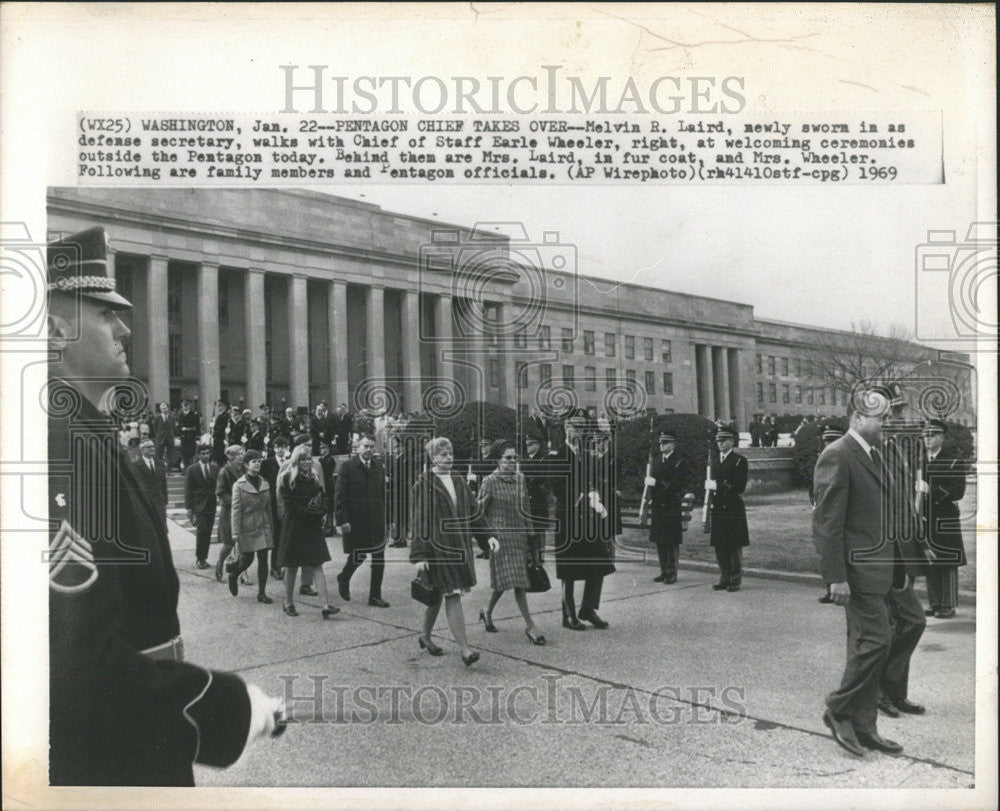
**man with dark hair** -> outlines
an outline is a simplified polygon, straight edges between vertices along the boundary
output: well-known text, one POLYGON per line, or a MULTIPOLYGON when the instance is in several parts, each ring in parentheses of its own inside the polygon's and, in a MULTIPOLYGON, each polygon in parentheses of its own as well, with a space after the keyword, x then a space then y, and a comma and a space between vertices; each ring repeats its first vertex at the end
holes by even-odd
POLYGON ((348 455, 351 451, 351 444, 353 428, 353 420, 346 403, 340 403, 337 407, 337 413, 335 419, 335 435, 336 453, 339 455, 348 455))
POLYGON ((905 696, 909 659, 923 631, 924 618, 913 593, 905 562, 915 551, 907 546, 900 532, 892 530, 897 509, 886 496, 892 493, 892 471, 881 452, 883 423, 889 413, 891 394, 880 387, 855 392, 847 409, 851 425, 846 435, 823 450, 817 463, 814 482, 816 502, 813 514, 813 540, 821 556, 821 570, 835 604, 847 606, 848 657, 840 687, 827 697, 823 719, 838 743, 853 754, 863 755, 866 748, 897 754, 904 747, 879 735, 876 726, 881 689, 892 707, 907 712, 923 712, 923 708, 909 702, 905 696))
POLYGON ((217 504, 215 491, 219 469, 211 460, 211 446, 202 444, 197 447, 198 460, 187 468, 185 475, 185 504, 188 520, 196 526, 196 565, 198 569, 206 569, 210 567, 207 561, 217 504))
POLYGON ((176 421, 177 427, 180 433, 182 467, 186 470, 191 465, 194 458, 197 444, 201 429, 201 416, 193 409, 189 400, 185 399, 182 402, 181 410, 177 416, 176 421))
POLYGON ((49 515, 52 527, 49 548, 49 778, 52 785, 193 786, 193 762, 219 767, 233 764, 251 741, 280 729, 281 702, 232 674, 207 670, 184 661, 177 607, 179 585, 164 521, 118 446, 113 423, 104 412, 110 390, 131 384, 123 343, 131 333, 118 315, 132 305, 115 291, 115 280, 107 275, 107 243, 103 228, 93 228, 48 246, 49 397, 55 402, 72 401, 74 408, 49 411, 49 515))

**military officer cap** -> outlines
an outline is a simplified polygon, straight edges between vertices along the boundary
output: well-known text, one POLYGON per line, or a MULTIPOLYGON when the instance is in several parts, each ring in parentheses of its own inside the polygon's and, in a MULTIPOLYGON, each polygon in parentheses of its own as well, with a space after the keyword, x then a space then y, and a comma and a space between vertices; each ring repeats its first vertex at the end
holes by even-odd
POLYGON ((668 430, 664 430, 660 432, 658 439, 659 443, 676 442, 676 436, 674 432, 668 430))
POLYGON ((129 309, 133 304, 117 293, 115 279, 108 276, 107 269, 108 238, 103 227, 96 226, 47 245, 47 267, 48 289, 51 293, 59 291, 76 294, 104 303, 114 309, 129 309))
POLYGON ((823 427, 822 438, 823 440, 829 442, 838 439, 844 435, 845 431, 841 428, 833 424, 828 424, 823 427))
POLYGON ((943 420, 937 419, 928 419, 923 426, 923 433, 947 433, 947 425, 943 420))
POLYGON ((734 428, 730 425, 724 425, 719 426, 715 437, 716 441, 723 439, 731 439, 735 441, 737 434, 734 428))

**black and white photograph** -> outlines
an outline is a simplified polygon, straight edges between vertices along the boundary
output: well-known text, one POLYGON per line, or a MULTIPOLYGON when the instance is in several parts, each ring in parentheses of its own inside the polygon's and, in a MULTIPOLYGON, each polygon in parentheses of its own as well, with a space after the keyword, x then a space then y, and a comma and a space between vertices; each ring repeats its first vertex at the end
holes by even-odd
POLYGON ((845 807, 991 807, 996 792, 996 90, 994 8, 983 5, 614 4, 116 5, 9 3, 2 8, 2 381, 4 804, 12 808, 369 807, 845 807))

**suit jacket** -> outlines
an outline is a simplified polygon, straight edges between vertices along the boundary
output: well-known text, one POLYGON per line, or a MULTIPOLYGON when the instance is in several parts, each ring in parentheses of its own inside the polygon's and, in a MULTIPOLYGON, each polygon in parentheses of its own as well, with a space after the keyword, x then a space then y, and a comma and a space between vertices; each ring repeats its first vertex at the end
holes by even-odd
POLYGON ((683 535, 683 524, 682 501, 693 475, 692 467, 675 450, 665 462, 659 454, 652 464, 650 476, 656 479, 656 485, 651 488, 650 497, 650 540, 654 543, 681 544, 683 535))
POLYGON ((200 433, 201 427, 201 417, 196 411, 192 410, 185 414, 182 410, 176 418, 176 424, 181 435, 182 441, 186 440, 190 442, 196 441, 200 433))
POLYGON ((334 444, 335 434, 333 423, 333 417, 328 415, 321 419, 317 418, 314 413, 310 420, 309 432, 312 438, 312 453, 315 457, 320 455, 320 446, 321 442, 325 442, 334 444))
POLYGON ((208 463, 209 473, 207 479, 202 470, 202 465, 197 462, 189 466, 185 474, 185 508, 198 516, 211 513, 213 519, 216 508, 216 498, 215 491, 219 469, 215 463, 208 463))
POLYGON ((333 415, 335 429, 337 453, 341 455, 350 453, 351 447, 351 436, 353 429, 353 419, 350 413, 346 413, 341 416, 333 415))
POLYGON ((928 485, 931 492, 923 495, 920 514, 923 530, 937 558, 930 566, 948 566, 965 565, 967 561, 961 529, 959 524, 960 514, 958 503, 964 496, 966 485, 966 464, 949 452, 943 449, 932 462, 923 456, 920 465, 922 478, 928 485))
POLYGON ((368 470, 358 456, 354 456, 341 466, 336 479, 334 523, 340 527, 349 522, 350 530, 344 533, 343 540, 345 552, 379 549, 385 542, 385 471, 380 460, 373 458, 368 470))
POLYGON ((153 419, 150 428, 152 438, 157 447, 167 445, 165 446, 172 448, 174 444, 174 437, 176 430, 176 422, 174 416, 168 415, 165 419, 161 414, 157 414, 153 419))
POLYGON ((852 590, 859 593, 886 595, 894 585, 900 587, 905 584, 904 570, 895 563, 898 554, 893 544, 886 541, 884 529, 883 492, 887 485, 884 481, 884 470, 877 465, 852 435, 846 434, 823 450, 817 462, 814 477, 815 505, 812 515, 813 539, 821 558, 821 572, 826 583, 847 582, 852 590))
POLYGON ((233 674, 210 671, 184 661, 154 660, 141 652, 169 641, 180 633, 177 606, 179 585, 162 516, 138 481, 137 471, 116 446, 113 427, 84 399, 78 415, 49 419, 49 460, 49 468, 50 556, 49 629, 50 670, 49 738, 50 782, 55 785, 193 785, 192 762, 221 767, 233 763, 241 754, 250 726, 250 702, 244 682, 233 674))
POLYGON ((146 495, 157 507, 164 520, 168 501, 166 471, 164 464, 158 459, 153 459, 155 472, 151 472, 147 466, 145 458, 141 457, 134 464, 135 474, 141 488, 146 495))

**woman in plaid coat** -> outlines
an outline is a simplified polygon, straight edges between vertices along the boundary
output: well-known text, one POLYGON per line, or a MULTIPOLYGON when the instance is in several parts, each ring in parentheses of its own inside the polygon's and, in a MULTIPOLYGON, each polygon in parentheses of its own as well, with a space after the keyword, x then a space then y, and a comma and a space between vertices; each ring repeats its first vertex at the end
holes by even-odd
POLYGON ((480 611, 479 617, 488 633, 498 631, 492 621, 492 613, 504 591, 513 588, 518 607, 526 624, 525 634, 534 645, 545 645, 545 639, 535 626, 527 604, 526 591, 529 586, 527 567, 530 556, 527 535, 532 529, 528 496, 524 476, 516 470, 517 454, 512 442, 502 439, 493 444, 490 455, 497 463, 497 469, 483 480, 479 493, 479 500, 487 530, 499 539, 499 549, 490 556, 490 566, 492 593, 488 606, 480 611))

